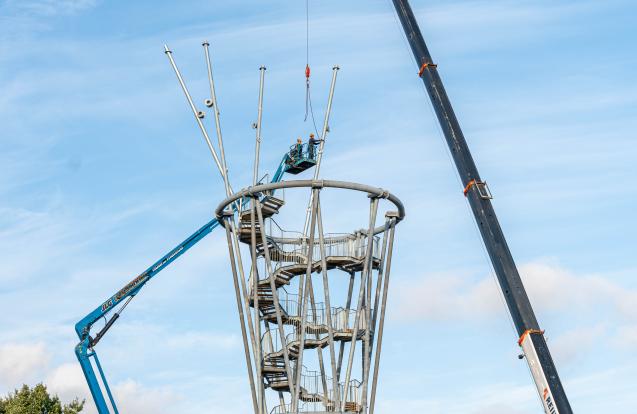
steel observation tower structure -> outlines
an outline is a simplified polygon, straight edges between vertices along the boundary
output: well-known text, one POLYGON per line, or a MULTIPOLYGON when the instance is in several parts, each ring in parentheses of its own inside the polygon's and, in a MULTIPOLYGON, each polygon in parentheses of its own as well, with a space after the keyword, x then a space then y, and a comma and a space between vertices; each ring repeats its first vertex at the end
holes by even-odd
POLYGON ((75 351, 99 414, 120 414, 95 348, 118 320, 131 301, 155 276, 215 229, 225 228, 254 414, 313 413, 372 413, 375 402, 395 229, 406 213, 401 201, 386 190, 362 184, 322 179, 319 174, 329 130, 329 121, 339 67, 334 67, 321 131, 313 141, 297 143, 286 149, 275 173, 261 176, 259 162, 262 139, 263 98, 266 68, 260 67, 257 119, 253 126, 256 132, 252 184, 236 193, 230 183, 214 82, 209 42, 203 45, 210 93, 201 106, 195 102, 177 65, 172 50, 165 46, 165 52, 198 128, 222 178, 226 197, 216 210, 216 217, 196 231, 79 321, 74 327, 79 339, 75 351), (326 191, 353 193, 369 205, 360 211, 360 228, 339 229, 337 233, 327 233, 324 228, 324 218, 334 213, 341 214, 344 206, 337 204, 334 209, 320 197, 326 191), (307 197, 307 207, 290 216, 297 220, 295 229, 283 230, 275 218, 285 213, 285 193, 303 201, 307 197), (217 141, 215 146, 206 126, 207 113, 212 113, 217 141), (312 170, 311 179, 283 181, 285 175, 297 175, 312 170))
MULTIPOLYGON (((225 229, 254 414, 312 413, 373 413, 377 387, 395 228, 405 215, 404 207, 398 198, 386 190, 362 184, 322 179, 319 174, 327 137, 338 68, 334 67, 322 132, 316 143, 294 144, 283 159, 283 172, 294 175, 313 168, 313 179, 285 181, 262 184, 257 181, 259 164, 261 109, 258 116, 253 179, 252 185, 227 197, 216 209, 216 218, 225 229), (360 211, 362 229, 348 228, 326 233, 323 219, 331 214, 343 214, 343 205, 324 201, 324 192, 347 192, 364 200, 367 206, 360 211), (285 191, 286 197, 307 198, 307 209, 286 211, 285 200, 277 195, 285 191), (288 216, 285 221, 296 223, 294 228, 284 228, 279 223, 279 216, 288 216)), ((260 109, 263 96, 263 70, 258 104, 260 109)))

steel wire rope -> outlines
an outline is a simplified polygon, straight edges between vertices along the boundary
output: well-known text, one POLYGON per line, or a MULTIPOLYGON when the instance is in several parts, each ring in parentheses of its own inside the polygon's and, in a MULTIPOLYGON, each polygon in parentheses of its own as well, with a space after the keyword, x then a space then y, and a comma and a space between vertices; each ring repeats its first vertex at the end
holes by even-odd
POLYGON ((308 117, 308 108, 310 117, 311 115, 312 122, 316 136, 321 139, 324 137, 320 137, 316 123, 312 103, 310 81, 310 76, 309 55, 310 51, 309 38, 310 21, 309 14, 309 0, 306 0, 306 66, 306 99, 305 106, 306 104, 304 122, 306 122, 308 117))

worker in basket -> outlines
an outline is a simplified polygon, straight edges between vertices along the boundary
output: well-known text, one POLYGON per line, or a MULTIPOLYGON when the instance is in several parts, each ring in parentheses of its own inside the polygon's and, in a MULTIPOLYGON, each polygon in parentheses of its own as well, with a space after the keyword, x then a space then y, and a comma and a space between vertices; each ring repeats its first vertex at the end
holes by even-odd
POLYGON ((301 138, 299 137, 296 142, 291 148, 289 152, 289 155, 290 159, 292 165, 295 161, 300 160, 303 158, 302 153, 303 146, 301 138))
POLYGON ((308 156, 311 160, 315 158, 316 151, 316 147, 323 141, 321 139, 317 139, 313 133, 310 133, 309 137, 308 148, 308 156))

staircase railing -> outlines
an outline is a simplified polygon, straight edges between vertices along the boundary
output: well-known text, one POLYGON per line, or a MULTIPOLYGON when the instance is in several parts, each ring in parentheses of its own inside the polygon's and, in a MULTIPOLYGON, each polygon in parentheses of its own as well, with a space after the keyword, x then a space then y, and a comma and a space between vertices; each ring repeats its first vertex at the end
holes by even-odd
MULTIPOLYGON (((333 412, 337 411, 335 405, 336 398, 333 394, 332 378, 327 378, 327 385, 328 389, 327 396, 327 400, 325 400, 323 388, 323 383, 320 377, 320 373, 316 372, 306 374, 303 366, 304 372, 301 376, 301 386, 308 395, 315 395, 323 398, 318 401, 308 401, 300 403, 298 407, 298 413, 313 412, 311 413, 333 412)), ((362 398, 361 393, 361 382, 353 379, 347 386, 347 391, 346 412, 356 412, 360 411, 362 398)), ((269 414, 282 414, 284 413, 291 414, 291 403, 274 407, 269 414)), ((346 385, 343 383, 339 383, 339 396, 345 395, 346 385)))
MULTIPOLYGON (((331 309, 332 319, 332 326, 334 333, 349 333, 353 332, 355 324, 357 311, 353 309, 348 310, 340 307, 331 309)), ((306 331, 305 340, 315 340, 326 341, 328 336, 324 308, 317 312, 317 313, 316 323, 312 318, 314 314, 308 313, 308 320, 310 323, 306 325, 307 329, 314 332, 309 333, 306 331), (320 329, 321 327, 326 329, 320 329), (319 335, 317 339, 316 335, 319 335)), ((264 355, 280 352, 283 348, 280 339, 278 328, 273 328, 263 333, 261 340, 264 355)), ((358 332, 360 336, 368 327, 365 311, 360 316, 358 326, 358 332)), ((286 346, 294 342, 300 342, 299 332, 294 331, 286 335, 286 346)), ((300 319, 290 321, 289 325, 299 328, 302 325, 300 319)), ((293 318, 298 318, 298 313, 287 312, 287 309, 281 308, 286 311, 287 316, 293 318)), ((293 308, 298 310, 298 303, 293 303, 295 308, 293 308)))

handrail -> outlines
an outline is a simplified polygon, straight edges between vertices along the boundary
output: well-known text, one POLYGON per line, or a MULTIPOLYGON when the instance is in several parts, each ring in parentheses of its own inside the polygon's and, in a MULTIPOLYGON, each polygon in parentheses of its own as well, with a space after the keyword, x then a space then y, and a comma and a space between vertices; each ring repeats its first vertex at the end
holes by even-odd
MULTIPOLYGON (((257 194, 279 189, 290 188, 336 188, 357 191, 367 193, 369 197, 382 199, 386 199, 394 205, 397 210, 394 214, 396 224, 405 218, 405 208, 401 201, 393 194, 383 189, 362 184, 356 183, 332 180, 293 180, 260 185, 248 187, 231 195, 220 203, 215 210, 216 217, 221 220, 226 213, 226 208, 240 198, 248 197, 257 194)), ((374 235, 385 231, 385 226, 379 226, 374 229, 374 235)), ((222 220, 221 225, 225 226, 225 222, 222 220)))
MULTIPOLYGON (((354 329, 357 309, 346 309, 341 307, 331 308, 332 329, 336 333, 343 333, 350 334, 354 329)), ((307 319, 310 321, 305 327, 320 337, 313 339, 306 336, 304 340, 317 340, 322 342, 327 340, 328 336, 327 331, 327 320, 323 303, 319 303, 322 307, 315 313, 308 309, 307 319), (325 330, 319 334, 320 330, 325 330)), ((278 332, 278 328, 271 328, 263 333, 261 339, 264 355, 280 352, 283 349, 278 332)), ((287 299, 282 301, 281 309, 285 312, 290 326, 301 327, 298 309, 298 302, 287 299), (287 309, 296 310, 296 312, 289 312, 287 309), (294 305, 286 309, 290 304, 294 305)), ((359 334, 367 328, 366 311, 360 315, 358 327, 359 334)), ((298 332, 291 332, 286 337, 286 342, 285 346, 289 346, 295 342, 299 342, 298 332)))
MULTIPOLYGON (((361 236, 363 237, 341 238, 336 239, 324 238, 325 259, 337 257, 350 257, 359 260, 363 259, 367 252, 367 236, 361 236)), ((269 238, 268 239, 276 248, 281 255, 281 260, 276 260, 277 264, 275 270, 285 266, 284 263, 307 264, 307 240, 303 239, 298 239, 289 243, 279 241, 277 242, 269 238)), ((373 239, 372 258, 379 259, 381 254, 380 249, 381 239, 375 235, 373 239)), ((321 253, 321 248, 319 240, 315 240, 313 245, 312 256, 316 261, 320 261, 321 253)))
MULTIPOLYGON (((334 409, 328 409, 328 405, 333 405, 335 400, 333 393, 333 379, 329 377, 325 380, 328 386, 327 401, 325 399, 325 394, 323 390, 323 384, 320 373, 313 371, 308 371, 304 365, 301 375, 301 387, 305 392, 305 396, 315 395, 320 398, 320 401, 309 401, 299 404, 298 409, 298 413, 307 412, 313 413, 334 411, 334 409), (316 375, 308 375, 303 372, 314 372, 316 375)), ((347 393, 348 397, 348 403, 360 405, 362 401, 361 392, 361 382, 357 380, 351 380, 347 386, 349 388, 347 393)), ((285 414, 290 413, 291 404, 285 404, 273 407, 269 414, 285 414)), ((345 395, 346 384, 339 382, 339 395, 345 395)))
POLYGON ((307 160, 316 161, 318 153, 317 143, 312 145, 308 143, 297 144, 290 145, 289 149, 288 154, 293 163, 300 160, 307 160))

